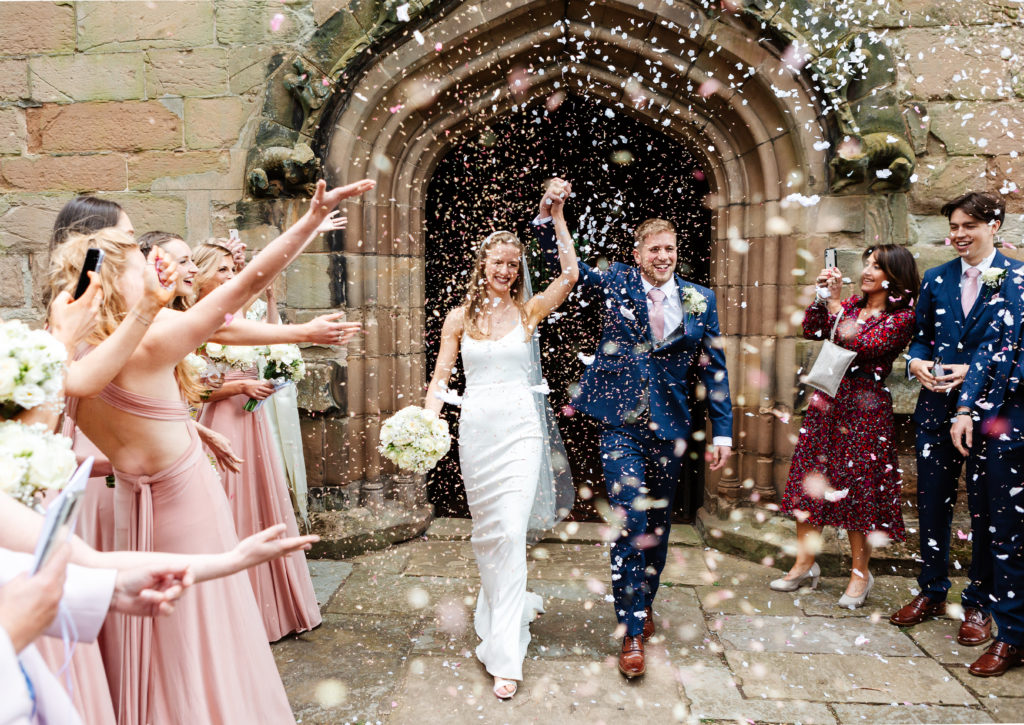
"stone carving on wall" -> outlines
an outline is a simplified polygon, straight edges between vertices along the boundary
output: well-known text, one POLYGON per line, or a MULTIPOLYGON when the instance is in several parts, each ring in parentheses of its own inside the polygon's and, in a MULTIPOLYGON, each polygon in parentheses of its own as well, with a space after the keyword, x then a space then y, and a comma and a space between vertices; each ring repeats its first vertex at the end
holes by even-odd
POLYGON ((303 128, 316 110, 320 109, 323 105, 330 92, 330 86, 321 80, 314 80, 314 74, 306 65, 300 57, 291 61, 296 73, 285 74, 282 83, 302 109, 303 115, 303 128))
POLYGON ((300 142, 291 147, 273 146, 259 149, 251 163, 247 178, 250 193, 256 197, 308 196, 313 193, 316 181, 320 175, 320 162, 308 144, 300 142))

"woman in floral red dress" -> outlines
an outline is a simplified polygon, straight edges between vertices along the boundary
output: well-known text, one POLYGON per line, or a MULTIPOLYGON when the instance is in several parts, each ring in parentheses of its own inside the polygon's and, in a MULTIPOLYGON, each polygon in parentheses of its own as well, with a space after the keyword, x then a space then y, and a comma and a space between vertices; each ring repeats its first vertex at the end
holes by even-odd
POLYGON ((824 525, 846 529, 851 546, 852 568, 849 583, 838 605, 854 608, 862 605, 873 583, 868 567, 873 542, 906 539, 901 512, 901 481, 895 444, 892 398, 884 383, 897 357, 908 344, 914 331, 914 306, 920 283, 915 260, 905 248, 885 244, 865 251, 859 294, 841 302, 842 274, 837 268, 823 270, 817 279, 816 298, 804 314, 803 337, 819 341, 828 337, 839 314, 841 318, 834 342, 858 354, 841 382, 834 399, 817 390, 812 395, 795 450, 781 510, 797 519, 798 551, 794 565, 787 575, 770 583, 772 590, 795 591, 807 580, 815 587, 821 572, 814 559, 824 525))

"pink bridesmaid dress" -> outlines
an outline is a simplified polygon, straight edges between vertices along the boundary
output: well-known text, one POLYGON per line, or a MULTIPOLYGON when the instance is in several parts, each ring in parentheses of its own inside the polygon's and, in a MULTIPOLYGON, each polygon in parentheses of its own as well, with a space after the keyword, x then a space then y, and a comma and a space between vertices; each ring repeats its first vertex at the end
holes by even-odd
MULTIPOLYGON (((114 615, 122 643, 120 671, 111 684, 120 725, 221 725, 236 723, 295 723, 287 697, 266 638, 251 587, 244 573, 197 584, 180 599, 172 615, 152 619, 114 615)), ((185 404, 140 396, 111 384, 98 396, 108 404, 141 417, 166 421, 182 421, 187 425, 193 443, 177 461, 154 475, 129 474, 115 469, 115 544, 117 549, 187 553, 215 553, 230 550, 238 543, 228 502, 217 473, 204 452, 185 404)))
MULTIPOLYGON (((267 422, 265 408, 250 412, 243 410, 248 398, 242 394, 205 404, 199 419, 202 424, 228 437, 235 453, 244 460, 241 473, 223 472, 223 480, 232 511, 238 536, 244 538, 277 523, 286 523, 288 537, 299 535, 285 474, 267 422)), ((318 626, 322 620, 304 553, 298 551, 290 555, 249 569, 249 577, 262 614, 268 640, 273 642, 290 633, 306 631, 318 626)), ((257 377, 255 372, 228 371, 225 381, 257 377)))

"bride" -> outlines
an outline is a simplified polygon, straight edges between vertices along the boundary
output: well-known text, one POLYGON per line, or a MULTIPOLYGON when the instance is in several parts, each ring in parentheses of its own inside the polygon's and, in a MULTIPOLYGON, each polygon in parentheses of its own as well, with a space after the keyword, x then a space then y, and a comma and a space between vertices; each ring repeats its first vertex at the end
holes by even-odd
MULTIPOLYGON (((443 325, 439 355, 423 406, 440 414, 450 376, 461 350, 466 382, 460 419, 459 456, 473 525, 471 540, 481 578, 482 587, 474 617, 475 629, 481 640, 475 654, 494 678, 494 694, 502 700, 514 696, 530 636, 528 623, 544 606, 539 596, 526 592, 526 534, 542 498, 553 513, 555 506, 548 491, 538 490, 538 481, 551 472, 542 470, 546 454, 547 422, 541 419, 548 403, 539 406, 535 398, 539 361, 533 340, 537 325, 565 300, 579 277, 575 250, 563 214, 564 200, 571 190, 567 183, 557 180, 549 186, 541 203, 541 216, 552 215, 558 240, 560 273, 542 292, 527 299, 528 280, 521 265, 524 247, 513 233, 498 230, 483 240, 477 252, 465 302, 447 315, 443 325)), ((550 515, 542 526, 549 527, 555 523, 550 515)))

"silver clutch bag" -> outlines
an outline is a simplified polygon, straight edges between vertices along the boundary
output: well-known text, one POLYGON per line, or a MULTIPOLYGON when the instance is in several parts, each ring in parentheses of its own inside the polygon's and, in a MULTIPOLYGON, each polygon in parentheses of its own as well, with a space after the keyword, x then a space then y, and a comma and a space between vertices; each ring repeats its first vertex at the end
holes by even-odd
POLYGON ((833 342, 838 326, 844 315, 841 310, 831 330, 829 339, 825 341, 809 372, 801 378, 801 382, 817 389, 831 397, 835 397, 841 382, 848 369, 856 357, 856 352, 845 349, 833 342))

